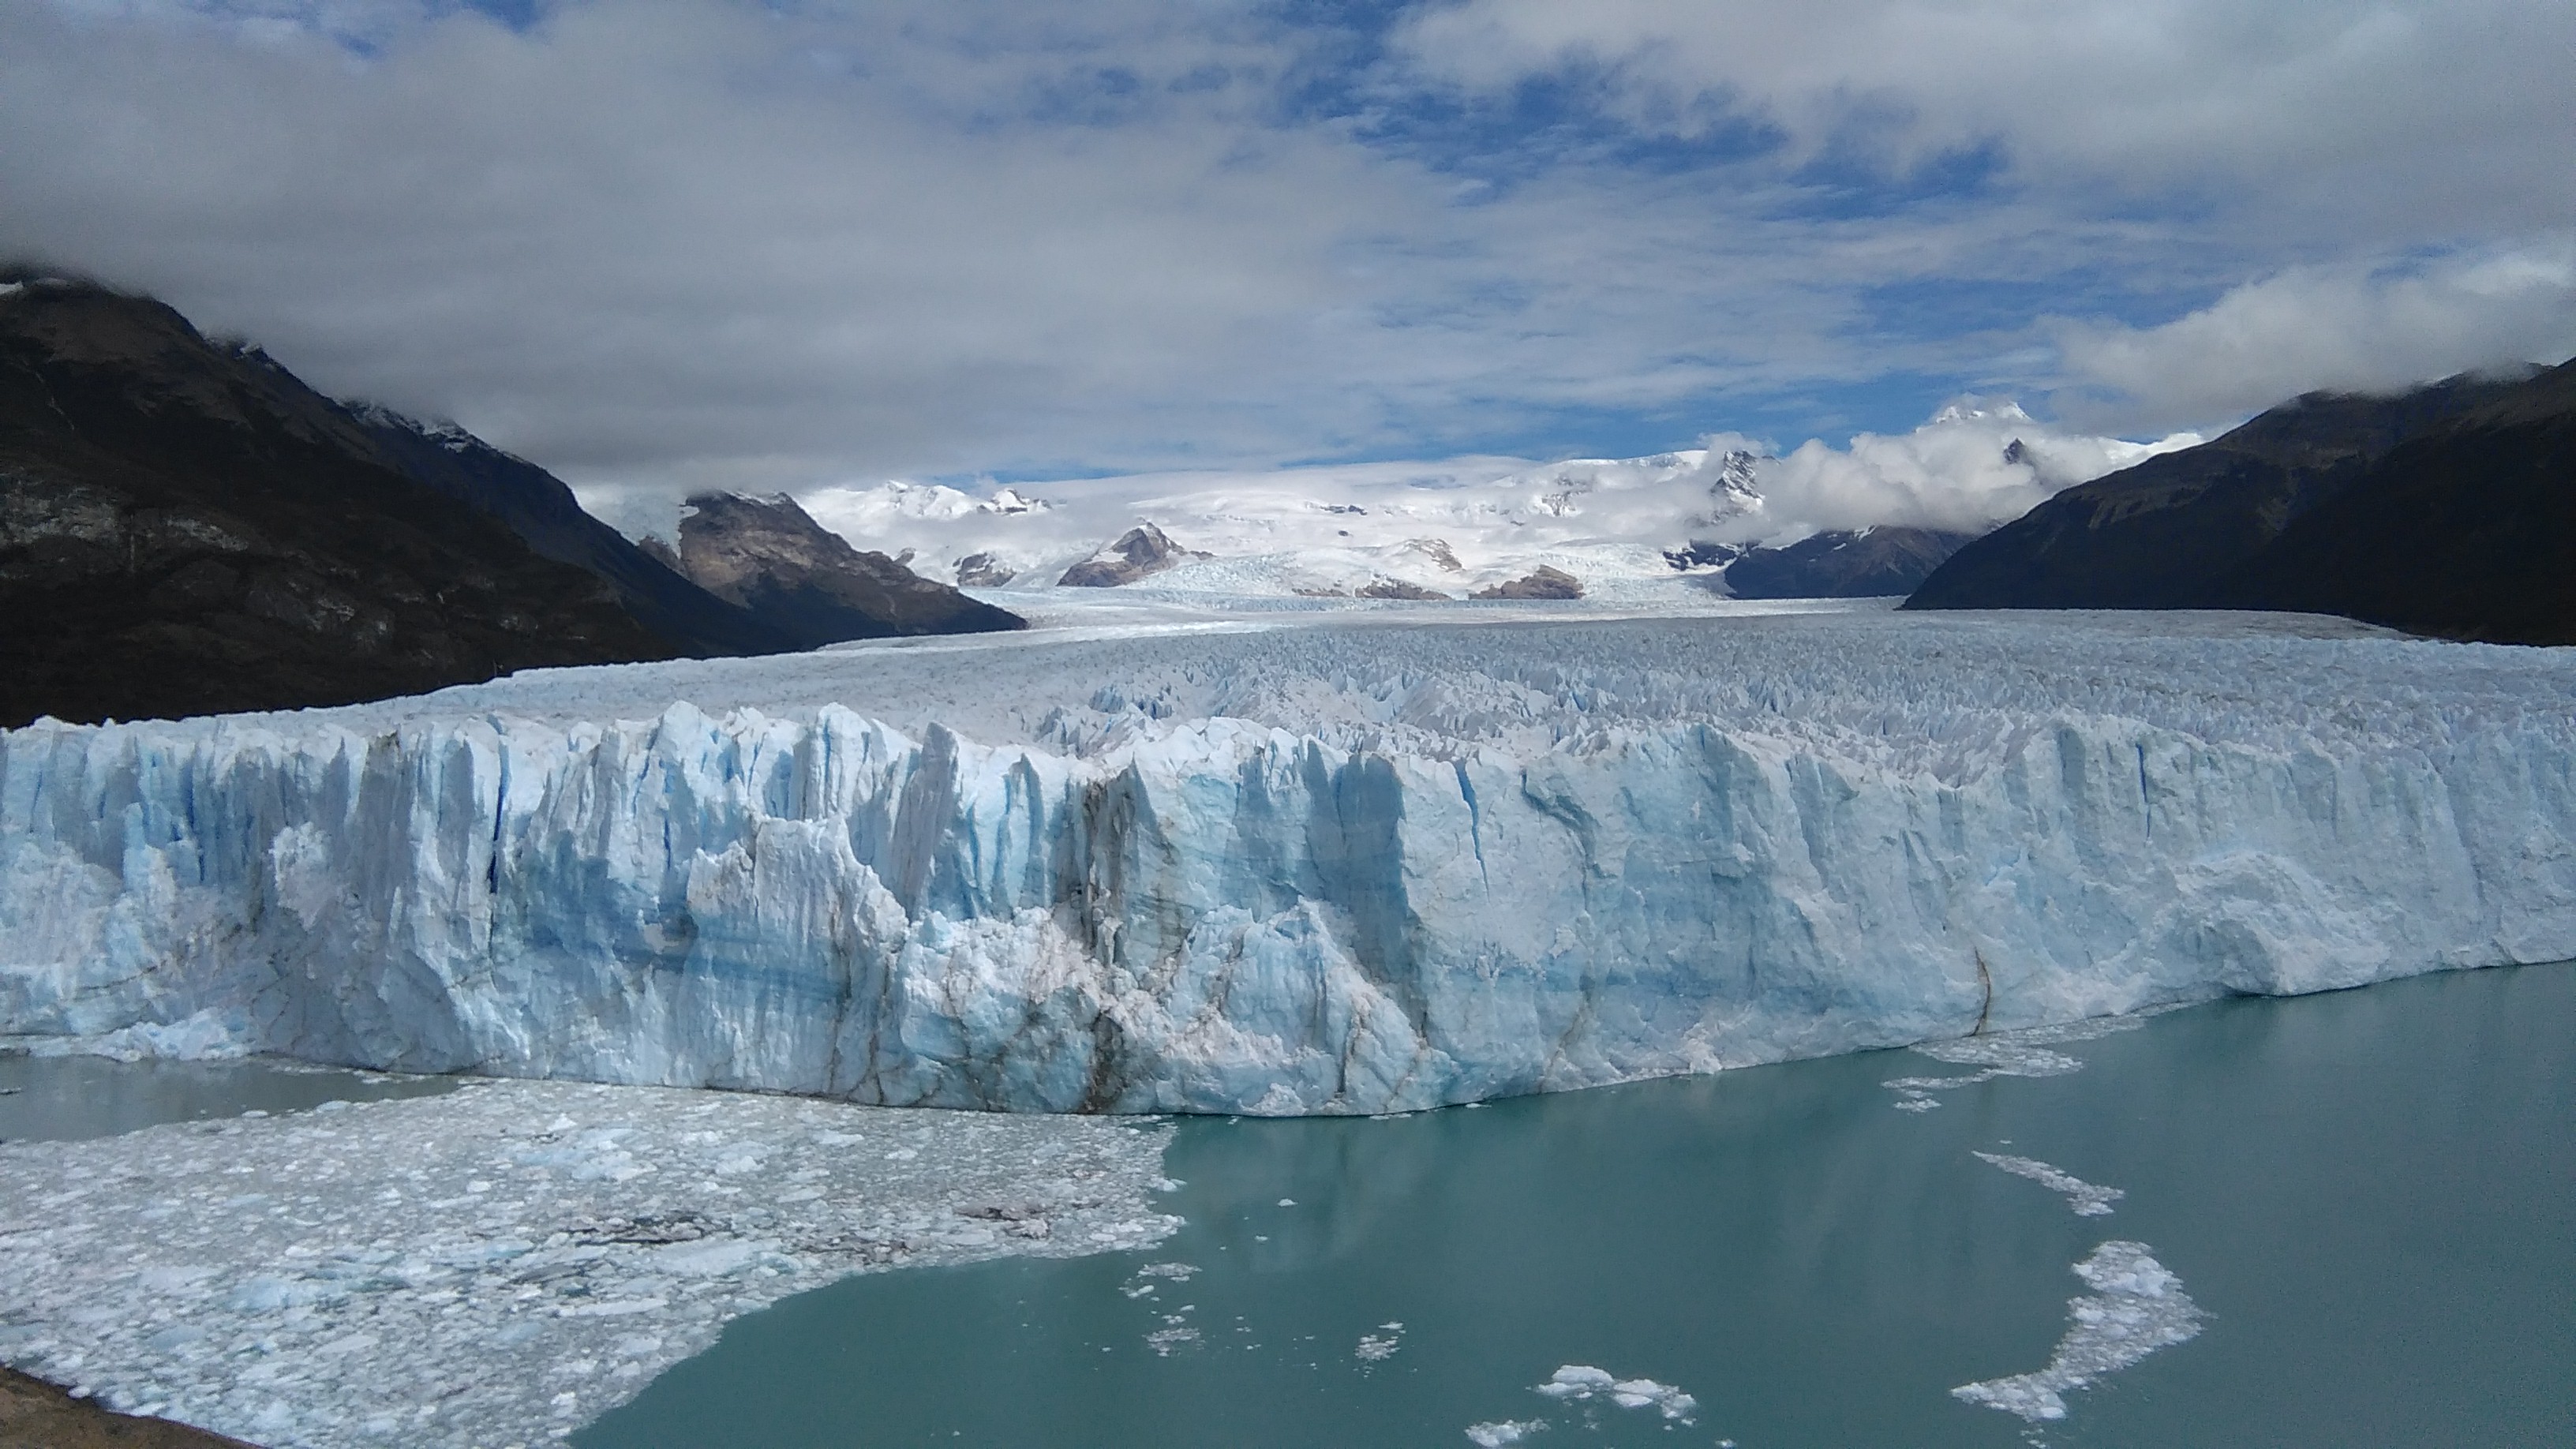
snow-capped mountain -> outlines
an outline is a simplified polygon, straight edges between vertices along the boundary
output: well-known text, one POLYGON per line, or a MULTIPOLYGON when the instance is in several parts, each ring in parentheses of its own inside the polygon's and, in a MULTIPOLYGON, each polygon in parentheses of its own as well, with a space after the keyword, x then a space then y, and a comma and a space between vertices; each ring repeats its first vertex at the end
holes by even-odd
POLYGON ((1721 570, 1746 549, 1885 525, 1979 534, 2067 487, 2196 437, 2141 443, 2060 433, 2011 405, 1951 407, 1911 435, 1857 437, 1843 450, 1812 443, 1780 455, 1735 436, 1712 438, 1708 447, 1626 459, 1585 459, 1543 464, 1495 457, 1296 468, 1264 472, 1158 474, 996 487, 986 492, 904 481, 823 487, 798 500, 819 521, 865 548, 910 555, 915 570, 941 582, 1015 593, 1053 589, 1139 526, 1157 528, 1181 553, 1128 584, 1189 593, 1463 598, 1554 568, 1596 596, 1689 583, 1722 590, 1721 570))

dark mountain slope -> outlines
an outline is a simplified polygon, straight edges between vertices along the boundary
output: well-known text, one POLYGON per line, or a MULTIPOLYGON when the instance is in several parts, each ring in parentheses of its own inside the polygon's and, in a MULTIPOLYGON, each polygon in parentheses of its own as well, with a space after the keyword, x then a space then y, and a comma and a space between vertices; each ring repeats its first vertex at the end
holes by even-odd
POLYGON ((78 283, 0 282, 0 726, 45 714, 83 721, 319 705, 415 692, 527 667, 670 657, 673 647, 629 616, 597 577, 537 555, 505 526, 401 474, 356 419, 255 351, 215 347, 168 306, 78 283))
POLYGON ((1722 572, 1725 585, 1733 596, 1746 599, 1887 597, 1911 593, 1940 565, 1976 535, 1906 527, 1883 526, 1857 532, 1839 531, 1820 533, 1783 548, 1753 548, 1736 559, 1722 572))
POLYGON ((873 637, 1011 630, 1027 627, 1020 617, 973 599, 953 587, 922 578, 883 552, 861 551, 815 522, 789 498, 756 499, 733 494, 703 494, 689 498, 690 513, 682 520, 677 558, 690 580, 788 636, 800 648, 873 637))
POLYGON ((2232 605, 2340 614, 2421 633, 2498 642, 2576 645, 2576 361, 2532 379, 2427 436, 2400 444, 2346 488, 2294 520, 2221 594, 2232 605))
POLYGON ((2293 519, 2348 485, 2388 451, 2499 398, 2514 382, 2457 378, 2393 398, 2313 393, 2265 413, 2211 442, 2156 458, 2060 493, 2015 521, 1960 549, 1928 577, 1903 608, 2206 608, 2293 519))
POLYGON ((451 426, 432 426, 380 407, 360 404, 351 411, 378 448, 405 474, 504 523, 541 556, 584 569, 606 582, 634 618, 686 654, 702 657, 774 653, 796 647, 785 634, 705 591, 583 509, 568 486, 545 470, 451 426))

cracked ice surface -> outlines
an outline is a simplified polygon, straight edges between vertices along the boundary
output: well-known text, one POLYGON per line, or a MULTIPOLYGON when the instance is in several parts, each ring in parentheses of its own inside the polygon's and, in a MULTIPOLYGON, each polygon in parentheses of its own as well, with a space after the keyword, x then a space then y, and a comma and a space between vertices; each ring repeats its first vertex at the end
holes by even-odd
MULTIPOLYGON (((2576 652, 2315 636, 2319 622, 2258 616, 1935 616, 1847 612, 1718 619, 1313 626, 926 641, 786 657, 550 671, 351 709, 86 728, 44 724, 0 735, 0 1034, 181 1055, 248 1049, 377 1068, 765 1088, 899 1104, 1047 1110, 1371 1113, 2015 1029, 2239 993, 2325 990, 2433 969, 2576 957, 2576 652)), ((2048 1071, 2064 1054, 1961 1044, 1984 1073, 2048 1071)))
POLYGON ((500 1446, 546 1441, 631 1396, 662 1369, 711 1345, 725 1320, 857 1270, 1027 1254, 1057 1256, 1150 1247, 1178 1225, 1149 1206, 1167 1130, 1105 1119, 902 1111, 772 1096, 519 1081, 475 1083, 443 1096, 358 1104, 282 1117, 168 1125, 94 1141, 0 1143, 0 1359, 30 1373, 93 1390, 101 1401, 275 1446, 500 1446))

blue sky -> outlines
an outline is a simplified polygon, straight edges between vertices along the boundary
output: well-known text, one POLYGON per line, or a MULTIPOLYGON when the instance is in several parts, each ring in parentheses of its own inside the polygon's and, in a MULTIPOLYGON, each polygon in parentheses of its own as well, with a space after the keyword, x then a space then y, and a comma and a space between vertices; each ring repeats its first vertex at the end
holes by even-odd
POLYGON ((1432 4, 1192 0, 770 0, 34 0, 0 9, 0 248, 157 291, 209 327, 251 335, 321 386, 457 419, 586 483, 775 488, 880 476, 1016 478, 1483 453, 1631 456, 1733 431, 1781 443, 1908 429, 1957 395, 2008 396, 2071 425, 2136 436, 2223 424, 2307 387, 2376 387, 2576 349, 2576 8, 2521 0, 1813 0, 1796 8, 1706 0, 1445 0, 1432 4))

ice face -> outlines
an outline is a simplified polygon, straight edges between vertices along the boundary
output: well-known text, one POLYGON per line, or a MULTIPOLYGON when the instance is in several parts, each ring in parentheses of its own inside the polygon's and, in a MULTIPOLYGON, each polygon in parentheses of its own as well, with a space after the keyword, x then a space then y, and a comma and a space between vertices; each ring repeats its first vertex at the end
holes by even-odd
MULTIPOLYGON (((2576 659, 2559 652, 2303 635, 2299 620, 2073 616, 2008 620, 1850 613, 1713 620, 1322 627, 902 645, 790 657, 552 672, 353 709, 87 729, 45 724, 0 736, 0 1032, 183 1053, 250 1048, 373 1067, 757 1088, 902 1104, 1041 1110, 1371 1113, 2019 1028, 2241 992, 2309 992, 2435 968, 2576 957, 2576 659)), ((1962 1049, 1948 1061, 2038 1071, 1962 1049)))

